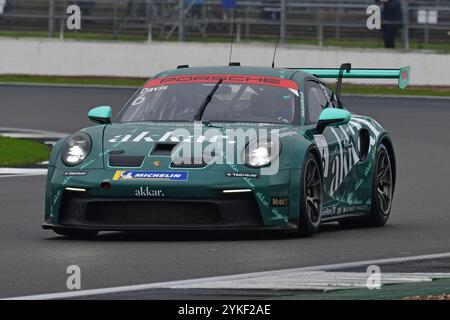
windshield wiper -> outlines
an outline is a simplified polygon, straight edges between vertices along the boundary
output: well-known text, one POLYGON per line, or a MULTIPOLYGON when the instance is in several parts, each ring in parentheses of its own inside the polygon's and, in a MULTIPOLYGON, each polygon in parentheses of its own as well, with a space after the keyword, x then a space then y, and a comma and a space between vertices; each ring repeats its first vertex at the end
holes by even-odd
POLYGON ((194 121, 200 121, 202 118, 205 110, 207 106, 211 101, 213 96, 223 81, 223 79, 220 79, 215 85, 211 91, 205 98, 205 99, 194 116, 194 121))
POLYGON ((222 126, 220 126, 211 122, 212 121, 207 120, 206 121, 202 121, 205 126, 210 127, 218 128, 222 128, 222 126))

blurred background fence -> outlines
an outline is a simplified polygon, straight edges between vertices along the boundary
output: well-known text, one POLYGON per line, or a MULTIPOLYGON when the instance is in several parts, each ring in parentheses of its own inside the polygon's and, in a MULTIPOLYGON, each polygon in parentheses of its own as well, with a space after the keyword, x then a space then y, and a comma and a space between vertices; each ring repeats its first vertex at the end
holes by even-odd
MULTIPOLYGON (((275 41, 279 38, 282 43, 293 43, 323 45, 338 45, 356 42, 356 46, 371 47, 382 46, 381 33, 377 30, 366 29, 367 7, 378 2, 369 0, 261 0, 80 0, 76 1, 56 0, 0 0, 0 36, 32 36, 87 39, 136 40, 148 41, 157 40, 192 41, 228 41, 233 27, 236 33, 236 41, 275 41), (67 7, 72 4, 80 5, 82 16, 81 30, 73 32, 66 29, 67 7)), ((416 48, 433 48, 433 45, 448 45, 450 41, 450 0, 398 0, 402 7, 402 21, 397 22, 401 27, 400 39, 403 48, 409 48, 413 43, 416 48)))

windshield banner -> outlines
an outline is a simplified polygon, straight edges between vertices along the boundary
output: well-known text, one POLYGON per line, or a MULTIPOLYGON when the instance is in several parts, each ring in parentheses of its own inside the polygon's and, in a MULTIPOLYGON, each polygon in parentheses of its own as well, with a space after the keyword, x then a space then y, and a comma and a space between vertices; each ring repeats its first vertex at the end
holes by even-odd
POLYGON ((221 78, 225 84, 226 83, 251 84, 256 85, 264 85, 287 88, 297 91, 299 88, 297 82, 292 80, 273 77, 250 75, 242 75, 209 74, 205 75, 185 75, 164 77, 152 79, 145 83, 144 87, 147 88, 163 85, 183 84, 202 83, 217 83, 221 78))

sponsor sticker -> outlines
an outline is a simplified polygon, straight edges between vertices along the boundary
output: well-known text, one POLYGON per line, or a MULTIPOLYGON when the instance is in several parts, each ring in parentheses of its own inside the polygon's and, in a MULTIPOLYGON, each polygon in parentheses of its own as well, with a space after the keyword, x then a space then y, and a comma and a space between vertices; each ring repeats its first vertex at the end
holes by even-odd
POLYGON ((236 172, 227 172, 225 173, 226 177, 247 178, 259 178, 259 173, 254 173, 236 172))
POLYGON ((64 176, 74 177, 75 176, 85 176, 89 173, 86 171, 66 171, 65 173, 64 171, 64 176))
POLYGON ((116 181, 119 180, 140 180, 163 181, 187 181, 189 172, 185 171, 140 171, 129 170, 125 171, 116 171, 112 179, 116 181))
POLYGON ((141 186, 141 187, 135 190, 134 195, 137 197, 164 197, 165 195, 162 190, 157 189, 159 190, 149 188, 148 186, 144 187, 141 186))
POLYGON ((272 202, 271 200, 272 206, 288 206, 288 202, 289 202, 287 197, 272 197, 272 202))
POLYGON ((160 161, 153 161, 153 166, 158 167, 162 164, 161 163, 160 161))
POLYGON ((326 140, 324 135, 314 135, 314 138, 316 143, 319 148, 323 148, 328 147, 328 144, 326 140))

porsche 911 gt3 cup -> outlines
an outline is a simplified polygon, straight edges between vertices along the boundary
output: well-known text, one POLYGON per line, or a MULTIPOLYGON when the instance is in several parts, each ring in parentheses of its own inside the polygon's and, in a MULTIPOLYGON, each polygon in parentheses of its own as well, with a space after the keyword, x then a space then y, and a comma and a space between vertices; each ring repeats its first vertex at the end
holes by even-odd
POLYGON ((172 229, 195 230, 239 230, 262 229, 292 230, 306 236, 316 233, 321 223, 336 220, 343 224, 384 225, 389 218, 395 186, 396 168, 394 149, 390 135, 371 117, 352 114, 340 99, 340 83, 343 78, 397 78, 402 89, 409 83, 409 68, 393 69, 353 69, 349 66, 333 69, 312 69, 227 66, 223 67, 184 67, 163 72, 147 81, 113 120, 111 107, 103 106, 92 109, 88 116, 95 124, 55 143, 49 163, 45 201, 45 220, 43 227, 59 234, 80 237, 94 236, 101 231, 172 229), (339 85, 336 94, 323 82, 322 78, 338 78, 339 85))

